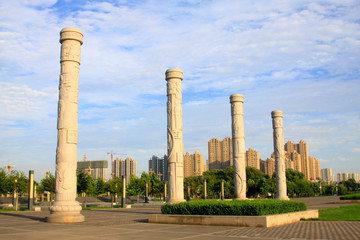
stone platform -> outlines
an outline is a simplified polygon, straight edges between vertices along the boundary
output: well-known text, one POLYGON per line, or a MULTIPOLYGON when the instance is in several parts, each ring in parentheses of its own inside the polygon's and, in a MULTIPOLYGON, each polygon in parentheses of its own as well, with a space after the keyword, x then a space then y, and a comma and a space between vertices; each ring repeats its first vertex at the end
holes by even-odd
POLYGON ((179 215, 161 214, 149 215, 149 223, 177 224, 201 225, 220 226, 227 226, 250 227, 271 227, 284 225, 293 223, 298 222, 302 219, 307 219, 318 218, 319 215, 318 210, 307 210, 309 211, 304 211, 288 213, 274 215, 258 216, 231 216, 199 215, 179 215))

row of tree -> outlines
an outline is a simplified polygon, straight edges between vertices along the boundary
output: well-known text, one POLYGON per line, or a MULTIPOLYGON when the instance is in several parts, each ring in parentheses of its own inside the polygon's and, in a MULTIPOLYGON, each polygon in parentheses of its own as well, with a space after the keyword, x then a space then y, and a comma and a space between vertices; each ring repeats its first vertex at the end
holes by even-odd
MULTIPOLYGON (((336 194, 341 195, 360 190, 360 183, 356 183, 354 179, 343 181, 338 184, 328 184, 324 181, 319 181, 313 182, 306 179, 303 173, 290 169, 286 169, 287 191, 289 197, 305 197, 321 195, 332 195, 336 194)), ((203 195, 203 183, 205 179, 207 183, 207 193, 209 198, 219 198, 221 190, 221 180, 224 180, 224 190, 225 198, 234 198, 234 176, 233 167, 229 167, 224 170, 213 170, 204 172, 202 176, 196 176, 185 178, 184 185, 185 189, 190 188, 190 198, 197 198, 203 195)), ((276 173, 271 177, 257 169, 252 167, 247 167, 246 169, 247 189, 246 190, 248 198, 254 198, 258 197, 262 198, 267 197, 274 197, 276 193, 276 173)))
MULTIPOLYGON (((300 197, 320 195, 342 195, 359 190, 360 183, 356 183, 354 179, 352 179, 335 184, 327 184, 323 181, 311 182, 306 179, 303 173, 295 171, 287 168, 286 173, 288 195, 291 197, 300 197)), ((185 197, 188 197, 188 188, 190 191, 189 198, 199 198, 203 196, 204 192, 204 179, 207 183, 207 194, 209 198, 220 198, 221 186, 221 180, 224 180, 224 190, 225 198, 233 198, 234 194, 234 175, 232 166, 225 169, 227 170, 213 170, 204 172, 202 176, 197 176, 189 177, 184 179, 184 189, 185 197)), ((119 178, 112 179, 105 182, 101 177, 95 181, 90 175, 82 171, 77 171, 77 190, 78 194, 84 193, 88 196, 99 196, 108 193, 113 196, 116 194, 121 195, 122 189, 122 180, 119 178)), ((276 190, 276 174, 270 177, 259 170, 251 167, 246 167, 247 187, 247 197, 251 198, 258 197, 274 197, 276 190)), ((164 183, 153 173, 150 175, 145 172, 143 172, 140 178, 132 175, 126 189, 127 196, 145 195, 146 185, 148 186, 148 194, 153 197, 162 197, 164 193, 164 183)), ((8 174, 4 169, 0 169, 0 194, 5 194, 12 193, 16 190, 20 196, 27 193, 29 181, 23 172, 13 170, 8 174)), ((37 187, 37 194, 44 194, 44 192, 55 193, 55 175, 49 174, 38 183, 35 183, 37 187)))

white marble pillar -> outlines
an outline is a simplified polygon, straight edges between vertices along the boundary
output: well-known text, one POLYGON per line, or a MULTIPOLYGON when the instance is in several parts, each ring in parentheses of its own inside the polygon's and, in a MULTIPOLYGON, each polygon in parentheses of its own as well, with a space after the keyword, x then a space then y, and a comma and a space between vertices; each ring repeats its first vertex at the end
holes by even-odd
POLYGON ((168 99, 167 104, 167 136, 168 158, 168 174, 169 178, 168 183, 169 191, 168 202, 172 203, 181 202, 185 201, 184 197, 183 178, 183 155, 184 155, 182 123, 182 93, 181 82, 183 79, 183 73, 180 69, 174 68, 166 70, 167 91, 167 95, 168 99))
POLYGON ((243 105, 244 99, 243 95, 239 94, 234 94, 230 96, 231 111, 232 121, 232 132, 233 154, 233 158, 234 180, 234 199, 239 200, 246 199, 246 170, 245 147, 244 125, 243 114, 243 105))
POLYGON ((80 214, 81 206, 76 200, 76 180, 77 157, 78 113, 78 99, 79 71, 81 48, 83 41, 83 34, 81 30, 76 28, 63 28, 60 33, 61 53, 61 57, 60 61, 61 65, 60 83, 59 87, 58 118, 57 128, 58 130, 58 136, 56 156, 56 175, 55 200, 50 209, 50 214, 47 218, 48 222, 66 223, 81 222, 85 220, 83 215, 80 214))
POLYGON ((277 191, 276 195, 276 199, 289 200, 287 193, 286 177, 285 168, 286 170, 285 163, 284 143, 283 128, 283 112, 278 110, 276 111, 272 111, 271 115, 272 117, 273 133, 274 149, 275 159, 276 181, 276 187, 277 191))

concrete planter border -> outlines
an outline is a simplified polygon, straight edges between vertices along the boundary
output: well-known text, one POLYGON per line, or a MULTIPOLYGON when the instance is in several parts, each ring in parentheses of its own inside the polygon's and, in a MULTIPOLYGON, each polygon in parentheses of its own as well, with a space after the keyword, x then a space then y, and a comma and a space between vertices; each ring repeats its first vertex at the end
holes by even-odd
POLYGON ((338 204, 342 204, 355 203, 360 203, 360 200, 354 200, 356 199, 352 200, 339 200, 334 203, 338 204))
POLYGON ((306 210, 308 211, 303 211, 288 213, 272 215, 260 216, 227 216, 223 215, 219 216, 211 215, 181 215, 159 214, 149 215, 149 223, 176 224, 199 225, 226 226, 251 227, 273 227, 298 222, 302 219, 318 218, 319 216, 318 210, 306 210))

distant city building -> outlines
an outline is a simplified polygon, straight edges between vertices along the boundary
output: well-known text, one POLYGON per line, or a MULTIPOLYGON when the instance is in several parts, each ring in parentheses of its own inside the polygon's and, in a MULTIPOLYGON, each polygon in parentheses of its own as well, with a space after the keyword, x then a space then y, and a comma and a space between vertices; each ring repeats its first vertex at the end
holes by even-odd
POLYGON ((97 180, 100 176, 105 182, 107 178, 106 176, 107 176, 108 161, 106 160, 92 160, 90 161, 81 161, 77 162, 77 169, 79 169, 85 172, 85 173, 89 173, 89 171, 94 180, 97 180))
POLYGON ((259 152, 251 148, 249 148, 246 152, 246 166, 248 166, 253 167, 260 170, 260 159, 259 152))
POLYGON ((300 154, 295 151, 296 152, 291 152, 289 158, 290 156, 290 159, 293 163, 293 168, 295 171, 302 172, 301 165, 301 158, 300 154))
POLYGON ((321 179, 325 181, 325 182, 329 184, 330 183, 334 182, 334 176, 332 172, 332 169, 330 168, 325 168, 321 169, 321 179))
POLYGON ((267 158, 267 159, 264 164, 264 169, 266 174, 267 174, 271 177, 272 177, 274 172, 275 172, 275 159, 273 158, 267 158))
POLYGON ((309 167, 310 179, 312 180, 316 180, 321 179, 320 167, 320 163, 319 160, 310 156, 308 157, 309 161, 309 167))
POLYGON ((291 161, 292 163, 289 162, 286 164, 288 168, 292 168, 297 171, 304 173, 306 179, 311 180, 316 180, 321 178, 320 169, 320 163, 318 159, 309 156, 307 143, 303 140, 300 140, 299 144, 296 144, 290 141, 286 142, 284 146, 286 161, 291 161))
POLYGON ((167 162, 167 157, 165 154, 163 158, 160 158, 156 156, 152 156, 152 157, 149 161, 149 172, 155 172, 158 177, 159 177, 161 181, 166 181, 168 180, 168 176, 167 169, 168 169, 167 162))
POLYGON ((308 146, 306 142, 302 140, 300 140, 299 144, 296 144, 297 150, 301 157, 301 167, 302 171, 305 175, 306 180, 307 179, 310 179, 309 162, 308 146))
POLYGON ((230 166, 233 166, 233 152, 232 143, 232 139, 233 138, 227 137, 222 140, 221 145, 222 156, 221 157, 221 169, 225 169, 230 166))
POLYGON ((260 159, 260 171, 264 173, 266 172, 265 167, 266 161, 265 163, 264 159, 260 159))
POLYGON ((337 176, 337 182, 346 181, 350 179, 354 179, 357 183, 360 182, 360 174, 354 173, 338 173, 337 176))
POLYGON ((353 178, 358 184, 360 181, 360 174, 354 173, 350 173, 350 179, 353 178))
POLYGON ((184 174, 184 178, 192 176, 194 176, 194 163, 193 154, 192 156, 189 152, 186 152, 185 156, 184 154, 184 163, 183 168, 184 174))
POLYGON ((204 170, 204 158, 202 154, 199 153, 201 152, 196 151, 193 155, 188 152, 184 155, 184 178, 191 176, 200 176, 203 174, 204 170))
POLYGON ((220 140, 216 138, 212 138, 208 143, 208 158, 209 164, 208 162, 209 168, 209 170, 218 169, 223 169, 221 168, 222 158, 222 145, 220 140))
POLYGON ((116 158, 113 163, 113 176, 114 178, 119 177, 117 178, 122 178, 122 176, 125 176, 126 180, 126 184, 128 184, 130 181, 131 174, 136 176, 136 161, 130 157, 128 157, 124 160, 120 158, 116 158))
POLYGON ((338 182, 345 181, 349 179, 350 175, 349 173, 337 173, 337 180, 338 182))

